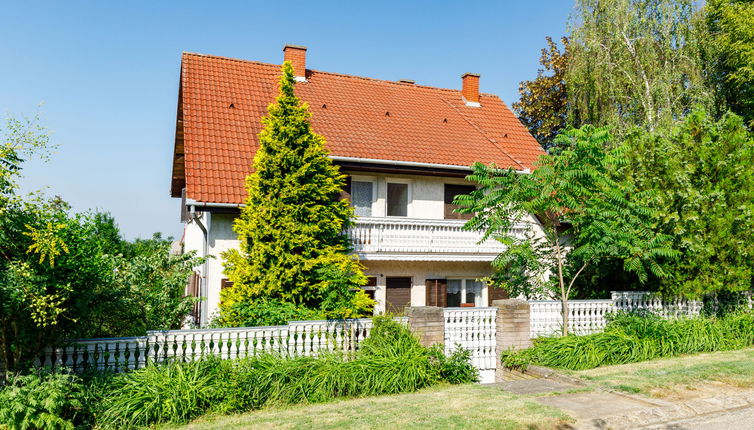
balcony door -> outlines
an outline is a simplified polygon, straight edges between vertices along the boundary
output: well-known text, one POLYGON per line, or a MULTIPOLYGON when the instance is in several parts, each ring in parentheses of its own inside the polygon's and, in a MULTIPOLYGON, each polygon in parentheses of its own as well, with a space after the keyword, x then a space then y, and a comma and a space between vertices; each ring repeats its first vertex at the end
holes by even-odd
POLYGON ((411 305, 411 294, 412 278, 408 277, 386 277, 386 304, 385 308, 387 313, 396 314, 401 314, 404 312, 405 308, 411 305))

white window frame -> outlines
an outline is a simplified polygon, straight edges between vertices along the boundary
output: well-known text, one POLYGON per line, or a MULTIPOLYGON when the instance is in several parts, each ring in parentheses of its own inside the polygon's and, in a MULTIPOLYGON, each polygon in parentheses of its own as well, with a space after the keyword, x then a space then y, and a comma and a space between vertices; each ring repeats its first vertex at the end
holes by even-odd
MULTIPOLYGON (((370 217, 374 217, 378 209, 376 203, 378 200, 377 192, 378 194, 378 178, 373 176, 351 175, 351 183, 356 182, 368 182, 372 184, 372 194, 371 211, 372 213, 370 217)), ((352 198, 351 206, 353 207, 353 200, 352 198)))
POLYGON ((484 307, 486 302, 485 303, 486 296, 485 292, 487 288, 486 282, 480 280, 482 276, 456 276, 452 277, 445 277, 446 281, 457 280, 461 280, 461 295, 462 299, 461 304, 465 303, 466 294, 467 290, 467 281, 478 282, 482 283, 482 287, 479 294, 479 299, 481 303, 478 305, 474 303, 475 307, 484 307))
POLYGON ((385 194, 384 211, 385 217, 402 219, 409 218, 413 218, 413 211, 412 207, 413 199, 413 180, 405 178, 399 178, 385 177, 385 194), (407 205, 406 216, 389 216, 388 213, 388 183, 403 184, 407 184, 407 205))

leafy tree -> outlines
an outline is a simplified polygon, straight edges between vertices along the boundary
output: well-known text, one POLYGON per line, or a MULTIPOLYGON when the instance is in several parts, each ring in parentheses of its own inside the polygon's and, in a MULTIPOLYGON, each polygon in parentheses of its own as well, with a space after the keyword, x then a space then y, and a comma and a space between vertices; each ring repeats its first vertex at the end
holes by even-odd
POLYGON ((714 104, 715 95, 705 79, 700 50, 706 36, 701 26, 695 25, 695 5, 693 0, 578 0, 571 24, 568 67, 566 77, 571 125, 592 124, 598 126, 610 125, 618 136, 623 136, 626 131, 637 126, 653 131, 662 128, 669 129, 676 120, 689 112, 697 103, 708 107, 714 104))
POLYGON ((545 149, 549 149, 554 143, 555 138, 560 131, 566 127, 568 115, 567 101, 568 97, 565 78, 569 59, 569 42, 567 37, 560 38, 564 49, 562 51, 549 35, 546 39, 547 47, 541 50, 540 64, 544 67, 539 69, 537 76, 534 80, 521 82, 519 86, 520 99, 511 105, 521 121, 535 138, 545 149))
POLYGON ((711 37, 711 42, 708 55, 708 73, 715 84, 724 103, 732 110, 743 117, 750 126, 754 128, 754 2, 745 0, 708 0, 704 9, 707 27, 711 37))
POLYGON ((579 129, 569 129, 557 137, 556 144, 563 149, 556 155, 541 155, 536 169, 530 174, 520 174, 511 169, 502 169, 477 163, 468 179, 479 184, 479 188, 468 195, 459 196, 456 200, 463 213, 476 213, 464 228, 484 231, 484 239, 492 237, 506 245, 506 250, 494 260, 493 265, 497 271, 495 279, 513 295, 538 296, 547 295, 562 302, 563 335, 568 334, 568 302, 574 283, 586 268, 602 259, 615 258, 622 260, 624 269, 635 274, 642 283, 651 275, 665 277, 662 261, 678 255, 669 246, 667 237, 653 232, 651 228, 651 210, 643 204, 647 193, 636 193, 629 182, 614 179, 612 173, 625 164, 622 146, 608 151, 604 149, 611 138, 607 130, 586 125, 579 129), (525 233, 517 231, 524 225, 525 233))
POLYGON ((647 202, 657 209, 653 220, 659 231, 673 238, 673 247, 682 252, 682 258, 669 269, 669 276, 659 281, 657 288, 668 294, 683 294, 696 295, 709 292, 746 290, 751 288, 754 275, 754 243, 751 236, 754 228, 754 138, 745 127, 741 118, 734 114, 728 114, 718 121, 713 120, 703 109, 697 109, 670 131, 653 133, 641 131, 634 132, 627 138, 631 151, 627 153, 629 163, 621 173, 639 190, 650 192, 653 197, 647 202))
POLYGON ((346 178, 327 156, 324 138, 311 130, 308 107, 294 95, 295 82, 291 64, 285 63, 282 69, 279 98, 268 109, 269 114, 262 119, 265 127, 259 136, 260 146, 254 158, 253 172, 246 180, 248 196, 234 227, 240 241, 240 248, 224 253, 226 273, 234 285, 222 292, 221 322, 227 325, 243 325, 256 304, 269 300, 278 300, 290 303, 305 310, 322 310, 330 317, 346 317, 358 315, 367 309, 355 306, 355 301, 364 294, 352 292, 366 282, 360 263, 349 252, 350 242, 344 231, 352 222, 353 211, 346 200, 338 199, 346 178))
POLYGON ((57 197, 48 199, 38 194, 23 196, 18 194, 17 180, 21 173, 25 158, 36 155, 45 156, 48 145, 47 133, 36 120, 22 121, 11 118, 2 130, 0 145, 0 360, 11 370, 22 369, 45 347, 66 338, 138 335, 151 328, 177 328, 192 299, 181 297, 190 269, 202 261, 192 256, 170 256, 168 250, 170 241, 157 237, 151 241, 124 242, 112 217, 101 213, 72 214, 69 205, 57 197))

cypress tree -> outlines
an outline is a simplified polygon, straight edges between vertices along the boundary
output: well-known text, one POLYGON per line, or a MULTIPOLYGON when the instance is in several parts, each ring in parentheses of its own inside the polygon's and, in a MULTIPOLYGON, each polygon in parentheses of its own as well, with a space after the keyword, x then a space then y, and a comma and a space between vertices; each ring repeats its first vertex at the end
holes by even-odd
POLYGON ((361 264, 354 255, 349 255, 351 243, 344 230, 352 224, 353 210, 347 200, 339 198, 346 178, 327 156, 324 137, 311 131, 309 107, 294 94, 295 81, 291 64, 285 61, 280 82, 280 93, 276 102, 268 107, 268 115, 261 119, 265 127, 259 136, 260 146, 254 157, 253 171, 246 179, 248 197, 233 227, 240 241, 240 248, 223 253, 226 274, 233 283, 232 287, 223 289, 220 320, 222 325, 239 325, 282 322, 268 321, 258 315, 275 315, 279 318, 339 318, 356 316, 368 310, 372 302, 363 292, 353 292, 366 283, 361 264))

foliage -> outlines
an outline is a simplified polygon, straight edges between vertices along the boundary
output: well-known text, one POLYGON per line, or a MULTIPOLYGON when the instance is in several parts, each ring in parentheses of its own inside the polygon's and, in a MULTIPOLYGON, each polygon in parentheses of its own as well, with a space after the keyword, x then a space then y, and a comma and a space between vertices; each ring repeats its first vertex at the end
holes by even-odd
POLYGON ((16 430, 29 429, 68 429, 72 430, 88 423, 88 412, 83 393, 85 389, 81 381, 77 376, 66 373, 51 373, 43 371, 37 371, 24 375, 13 375, 0 391, 0 427, 16 430))
POLYGON ((458 345, 449 356, 445 356, 441 349, 441 345, 435 345, 434 349, 435 357, 439 364, 439 374, 441 379, 451 384, 462 384, 475 382, 479 381, 479 371, 471 362, 471 351, 463 348, 458 345))
POLYGON ((711 38, 708 56, 708 73, 725 104, 732 110, 744 118, 750 126, 754 128, 754 2, 743 0, 708 0, 704 9, 707 28, 711 38))
POLYGON ((48 199, 40 194, 19 195, 17 182, 26 156, 46 156, 48 137, 45 130, 34 120, 22 121, 10 119, 1 133, 0 154, 0 257, 0 323, 0 360, 11 370, 23 369, 42 348, 68 338, 119 336, 141 334, 148 328, 176 328, 190 306, 190 299, 181 298, 190 268, 202 261, 191 256, 171 256, 168 252, 170 241, 157 237, 150 241, 127 242, 122 239, 112 217, 102 213, 71 213, 70 206, 58 197, 48 199))
POLYGON ((263 354, 243 359, 222 361, 215 359, 197 362, 156 365, 119 376, 104 403, 104 412, 99 424, 106 427, 126 428, 161 423, 182 423, 211 409, 220 412, 236 412, 276 405, 323 402, 339 398, 415 391, 443 380, 452 383, 463 383, 475 380, 477 371, 470 364, 469 352, 459 351, 449 357, 444 356, 440 348, 424 348, 407 328, 387 318, 377 318, 369 337, 362 342, 359 350, 353 355, 334 353, 311 357, 285 357, 273 354, 263 354))
POLYGON ((183 363, 175 362, 164 365, 149 366, 140 370, 119 375, 111 388, 112 392, 105 398, 104 412, 99 424, 106 428, 128 428, 143 427, 158 423, 184 423, 207 410, 216 394, 214 380, 218 375, 217 369, 219 364, 217 359, 183 363))
POLYGON ((668 245, 666 236, 653 233, 650 224, 652 211, 643 204, 647 193, 639 193, 627 182, 616 179, 613 173, 625 164, 624 148, 605 149, 611 137, 606 129, 585 126, 580 129, 570 129, 557 137, 556 142, 562 148, 558 153, 541 156, 533 173, 525 174, 478 163, 473 166, 473 172, 467 179, 479 184, 479 188, 469 195, 459 196, 455 202, 462 207, 461 212, 475 214, 464 228, 484 231, 484 240, 491 237, 506 244, 506 250, 495 259, 496 278, 511 294, 532 297, 545 295, 562 300, 565 335, 567 331, 567 302, 575 281, 585 268, 599 260, 613 258, 622 260, 624 269, 637 275, 639 282, 645 282, 650 274, 660 277, 665 275, 661 262, 677 255, 668 245), (523 236, 512 228, 520 226, 526 230, 523 236), (540 227, 544 234, 537 234, 540 227))
POLYGON ((585 336, 548 337, 535 339, 533 347, 525 350, 505 353, 502 358, 504 364, 509 367, 524 368, 530 364, 536 364, 545 366, 581 370, 602 366, 635 362, 683 354, 740 349, 754 344, 754 313, 739 313, 729 314, 722 318, 710 317, 702 317, 668 320, 646 313, 639 314, 619 313, 609 322, 604 332, 585 336))
POLYGON ((619 137, 636 125, 652 131, 670 127, 674 121, 683 116, 697 103, 710 107, 714 104, 715 94, 707 83, 701 53, 702 47, 706 40, 706 32, 695 23, 695 2, 691 0, 578 0, 570 25, 569 61, 566 76, 570 124, 610 125, 619 137))
POLYGON ((565 77, 569 59, 569 42, 567 37, 561 37, 562 51, 549 35, 546 39, 547 47, 541 50, 540 64, 543 68, 539 69, 537 76, 534 80, 521 82, 519 86, 520 99, 512 104, 513 108, 520 120, 529 130, 532 135, 545 149, 549 149, 554 143, 555 138, 562 129, 566 128, 568 115, 567 92, 565 77))
POLYGON ((226 274, 234 284, 222 292, 221 319, 226 325, 241 325, 249 302, 264 299, 293 303, 297 307, 323 311, 331 317, 350 317, 362 314, 367 310, 354 305, 354 290, 366 283, 360 263, 349 252, 350 242, 344 231, 352 222, 353 210, 346 201, 338 198, 346 179, 327 156, 324 138, 311 130, 309 108, 294 95, 295 81, 290 63, 283 64, 279 96, 276 103, 269 106, 267 116, 262 119, 265 128, 259 135, 260 146, 255 155, 252 174, 248 176, 246 183, 248 195, 241 213, 234 225, 241 247, 224 253, 226 274))
POLYGON ((229 317, 227 313, 223 314, 212 320, 212 327, 222 327, 234 325, 246 327, 264 326, 285 325, 290 321, 307 320, 327 319, 323 312, 307 308, 294 303, 275 298, 270 299, 266 298, 259 298, 252 301, 242 301, 237 303, 233 306, 232 319, 225 320, 229 317))
POLYGON ((634 132, 628 138, 627 166, 617 175, 627 178, 638 191, 649 192, 650 199, 646 202, 658 210, 652 215, 656 230, 673 238, 673 248, 681 252, 682 256, 677 263, 666 268, 669 277, 659 280, 653 287, 669 295, 696 295, 723 290, 738 291, 751 289, 754 276, 754 243, 751 239, 751 233, 754 229, 754 148, 754 137, 743 124, 741 118, 733 114, 728 114, 718 121, 713 121, 702 109, 697 109, 669 132, 634 132))
POLYGON ((122 290, 135 314, 133 318, 121 322, 120 334, 141 334, 149 330, 179 329, 197 299, 184 295, 187 281, 194 268, 200 265, 205 259, 195 257, 195 253, 172 254, 171 250, 172 242, 171 238, 163 239, 159 233, 155 233, 151 239, 137 239, 132 242, 122 242, 122 254, 117 257, 117 269, 118 275, 115 279, 115 290, 122 290))

